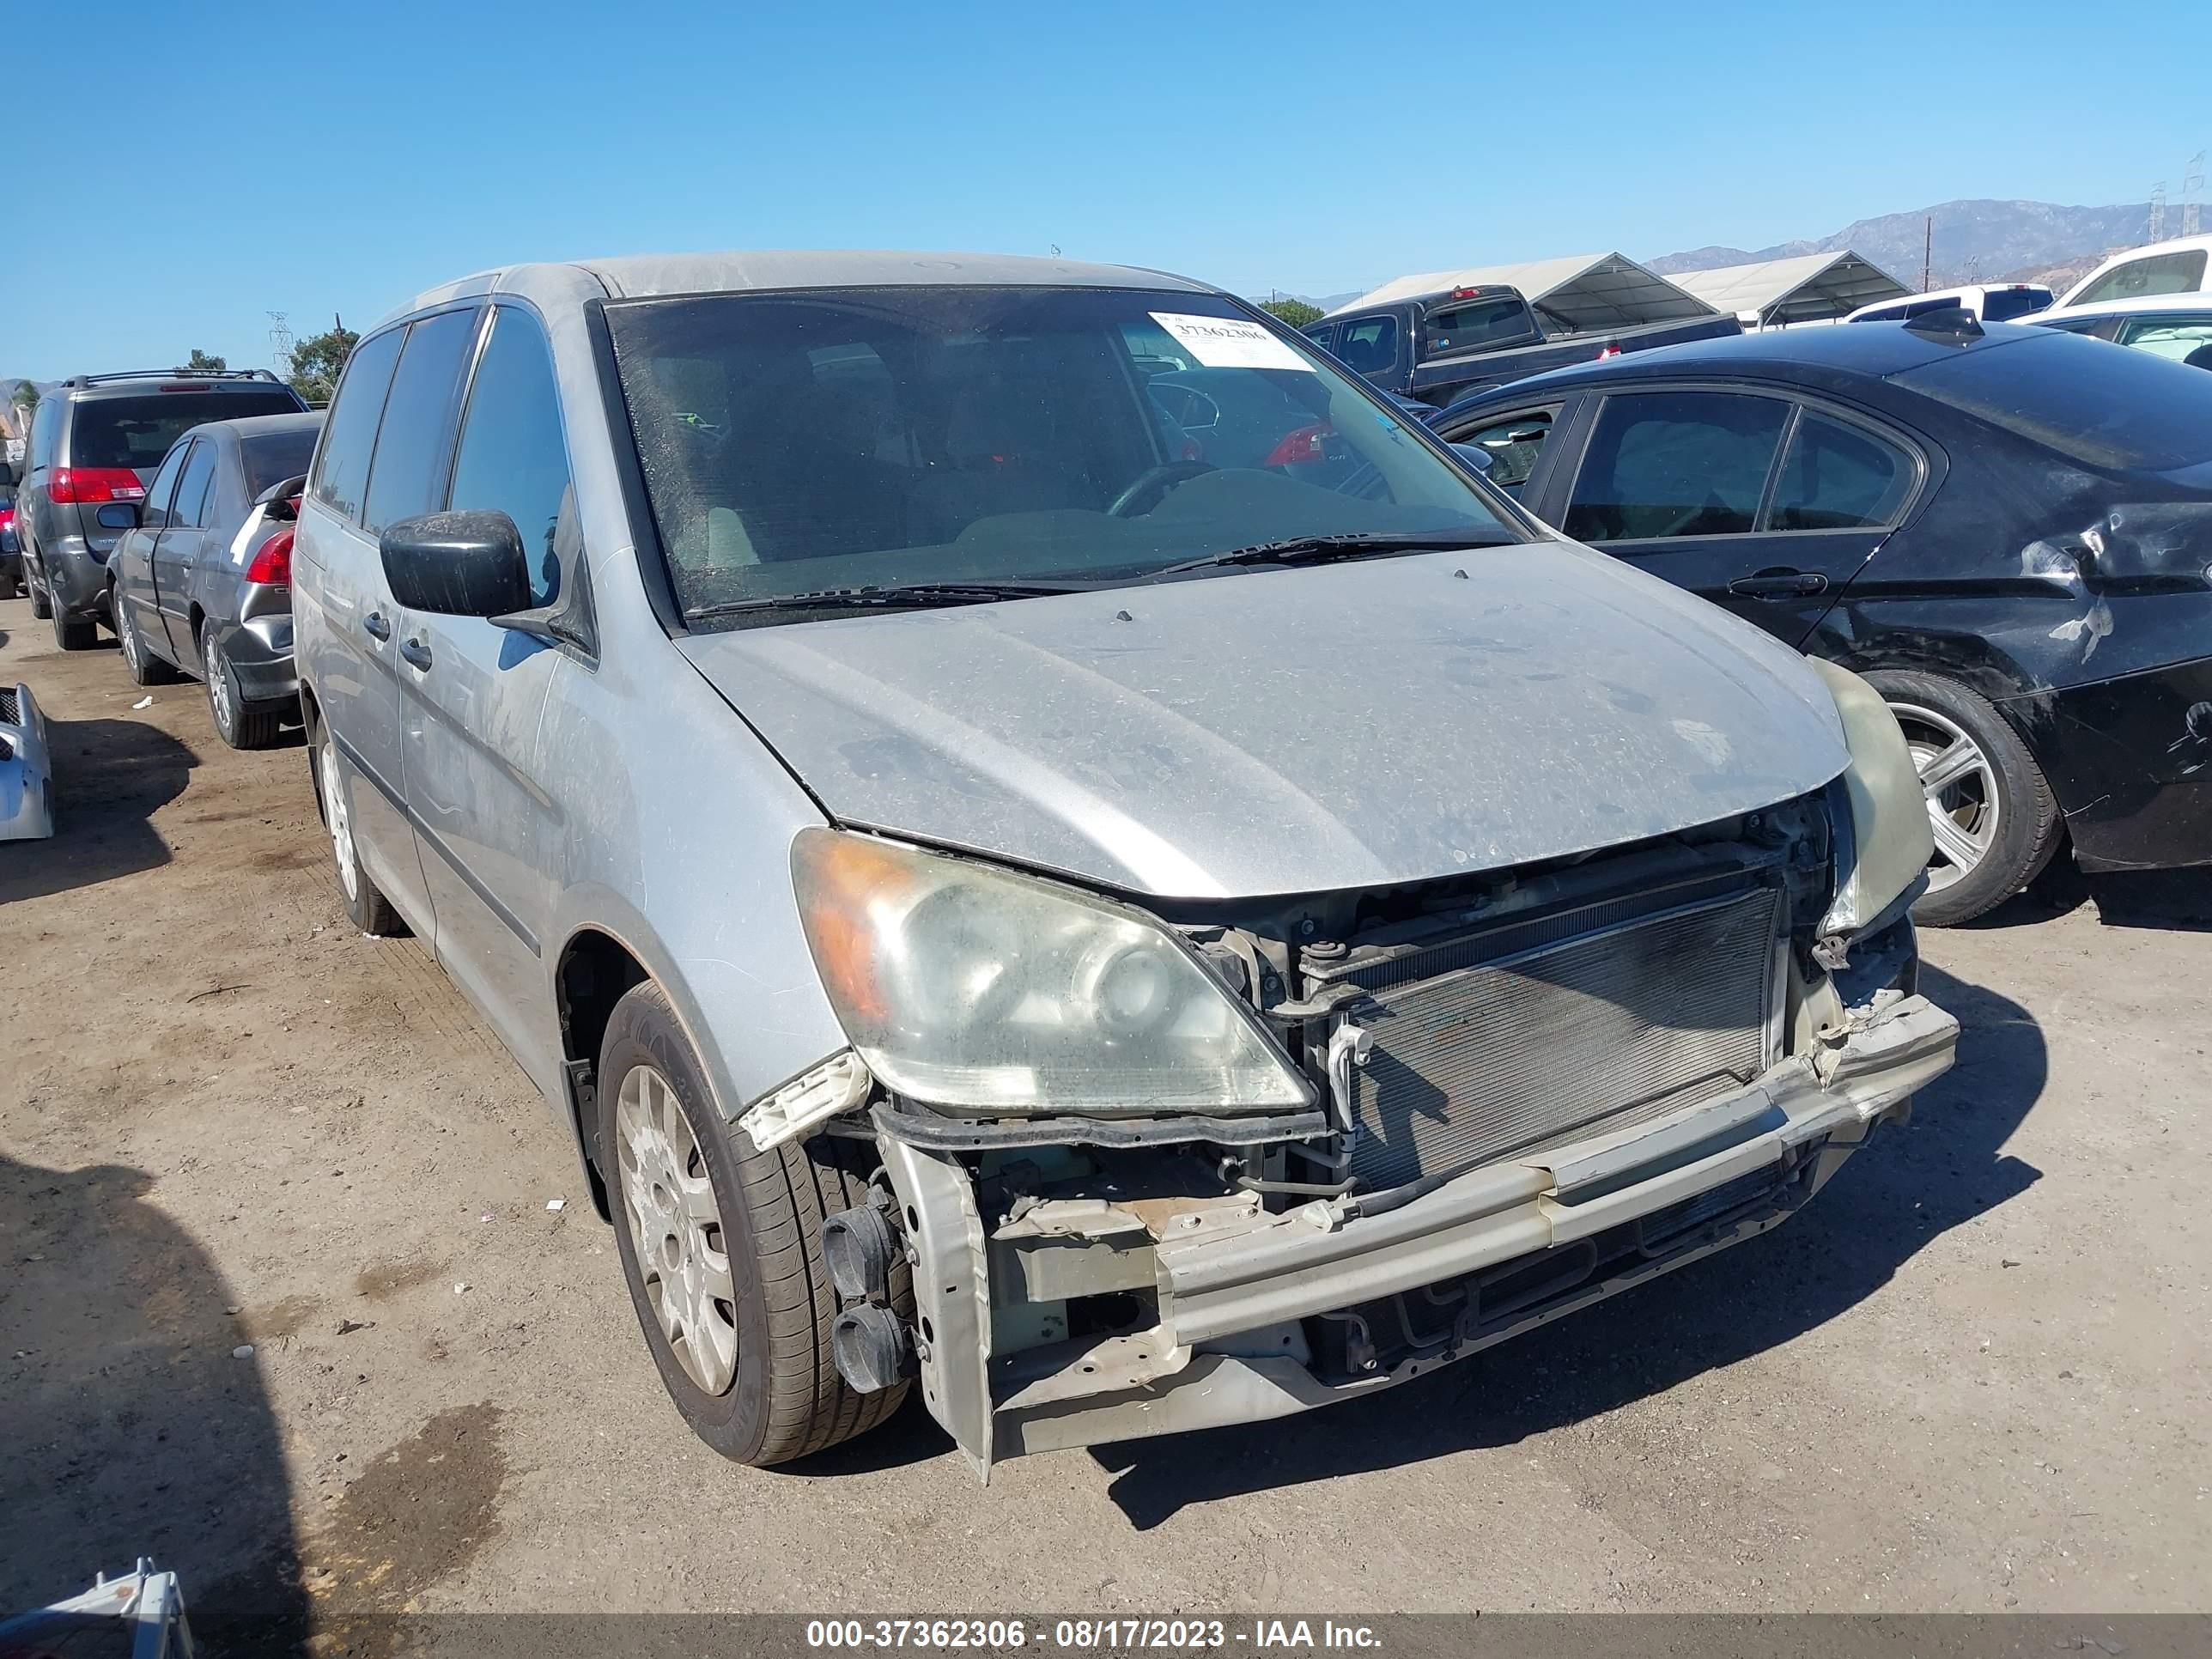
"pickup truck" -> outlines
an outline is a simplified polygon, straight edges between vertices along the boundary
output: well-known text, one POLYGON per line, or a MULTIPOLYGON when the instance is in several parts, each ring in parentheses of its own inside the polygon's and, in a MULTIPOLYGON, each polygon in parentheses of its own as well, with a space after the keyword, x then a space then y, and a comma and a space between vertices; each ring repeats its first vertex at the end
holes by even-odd
POLYGON ((1438 409, 1467 394, 1535 374, 1612 355, 1741 332, 1736 319, 1724 314, 1601 330, 1573 331, 1554 316, 1555 328, 1547 331, 1541 310, 1510 285, 1462 287, 1328 316, 1305 327, 1304 333, 1376 386, 1438 409))

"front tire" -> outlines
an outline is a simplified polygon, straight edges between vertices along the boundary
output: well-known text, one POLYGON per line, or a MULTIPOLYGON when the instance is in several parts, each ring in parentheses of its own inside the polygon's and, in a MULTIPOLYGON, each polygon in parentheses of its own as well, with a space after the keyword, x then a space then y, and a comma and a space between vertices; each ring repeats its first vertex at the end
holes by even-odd
POLYGON ((165 661, 155 656, 145 644, 133 612, 120 595, 111 591, 111 610, 115 620, 115 633, 125 666, 134 684, 143 688, 169 683, 175 678, 175 671, 165 661))
POLYGON ((353 839, 349 796, 334 739, 319 724, 311 732, 316 756, 316 791, 325 824, 331 837, 342 896, 349 919, 366 935, 380 938, 403 936, 410 930, 362 866, 353 839))
POLYGON ((2042 872, 2062 840, 2063 823, 2049 783, 2018 734, 1993 705, 1977 693, 1942 676, 1908 671, 1879 671, 1865 675, 1898 718, 1921 775, 1926 805, 1936 845, 1929 867, 1929 887, 1912 911, 1916 921, 1930 927, 1953 926, 1977 918, 2023 890, 2042 872))
MULTIPOLYGON (((839 1304, 820 1249, 823 1218, 865 1201, 873 1150, 827 1135, 761 1152, 720 1113, 665 994, 650 981, 629 990, 614 1009, 603 1042, 598 1073, 599 1135, 623 1268, 649 1350, 671 1399, 701 1440, 731 1460, 761 1468, 817 1453, 881 1424, 903 1401, 905 1384, 863 1395, 843 1382, 832 1359, 831 1328, 839 1304)), ((894 1268, 892 1308, 911 1318, 911 1281, 902 1261, 894 1268)))

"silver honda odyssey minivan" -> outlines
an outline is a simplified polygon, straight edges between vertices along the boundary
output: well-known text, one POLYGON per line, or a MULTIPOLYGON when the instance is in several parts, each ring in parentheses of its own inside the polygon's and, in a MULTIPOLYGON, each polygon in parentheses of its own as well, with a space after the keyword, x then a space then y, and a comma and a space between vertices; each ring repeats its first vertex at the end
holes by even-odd
POLYGON ((784 252, 513 267, 432 289, 362 339, 328 417, 295 531, 296 650, 315 785, 351 918, 368 933, 416 933, 537 1082, 580 1152, 667 1392, 704 1441, 743 1462, 787 1462, 880 1423, 911 1385, 980 1470, 1016 1454, 1283 1415, 1391 1386, 1770 1229, 1952 1061, 1956 1024, 1918 994, 1911 920, 1931 843, 1920 787, 1895 721, 1859 679, 1535 524, 1355 376, 1236 297, 1156 272, 1008 258, 784 252))

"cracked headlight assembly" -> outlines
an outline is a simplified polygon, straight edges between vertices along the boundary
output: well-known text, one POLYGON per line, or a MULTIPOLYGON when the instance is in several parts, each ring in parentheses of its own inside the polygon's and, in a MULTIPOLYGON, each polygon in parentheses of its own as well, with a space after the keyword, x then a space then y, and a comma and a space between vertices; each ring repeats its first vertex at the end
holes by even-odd
POLYGON ((1206 968, 1183 941, 1144 913, 1057 884, 849 833, 808 828, 792 844, 793 873, 802 925, 835 1012, 856 1051, 888 1088, 931 1105, 975 1112, 1127 1115, 1294 1109, 1310 1105, 1313 1093, 1249 1007, 1206 968))
POLYGON ((1849 811, 1849 823, 1836 825, 1836 884, 1829 910, 1819 926, 1821 937, 1848 939, 1893 909, 1899 899, 1918 896, 1933 850, 1932 832, 1918 772, 1898 722, 1876 690, 1858 675, 1827 661, 1814 659, 1810 665, 1828 686, 1842 721, 1850 763, 1838 782, 1849 811))

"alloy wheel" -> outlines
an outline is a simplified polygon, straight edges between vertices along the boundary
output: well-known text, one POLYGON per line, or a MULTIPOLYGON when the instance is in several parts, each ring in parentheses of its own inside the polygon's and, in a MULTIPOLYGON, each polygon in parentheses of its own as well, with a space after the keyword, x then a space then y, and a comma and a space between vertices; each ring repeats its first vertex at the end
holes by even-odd
POLYGON ((210 629, 202 635, 202 665, 212 717, 219 731, 228 738, 234 732, 235 714, 232 690, 221 648, 210 629))
POLYGON ((1922 786, 1935 843, 1929 871, 1929 890, 1942 890, 1972 873, 1993 848, 1999 831, 2002 808, 1998 781, 1992 763, 1978 744, 1952 717, 1923 705, 1894 702, 1890 705, 1907 740, 1922 786))
POLYGON ((110 602, 116 619, 116 630, 120 651, 127 668, 136 680, 141 669, 140 647, 128 607, 118 597, 110 602))
POLYGON ((319 753, 319 768, 325 817, 332 842, 334 855, 341 884, 349 902, 359 897, 360 878, 349 824, 349 818, 334 742, 325 736, 319 753))
POLYGON ((622 1200, 646 1299, 674 1355, 693 1383, 710 1396, 728 1389, 736 1373, 736 1336, 734 1291, 721 1218, 704 1157, 671 1084, 656 1068, 644 1064, 626 1073, 617 1096, 615 1126, 622 1200))

